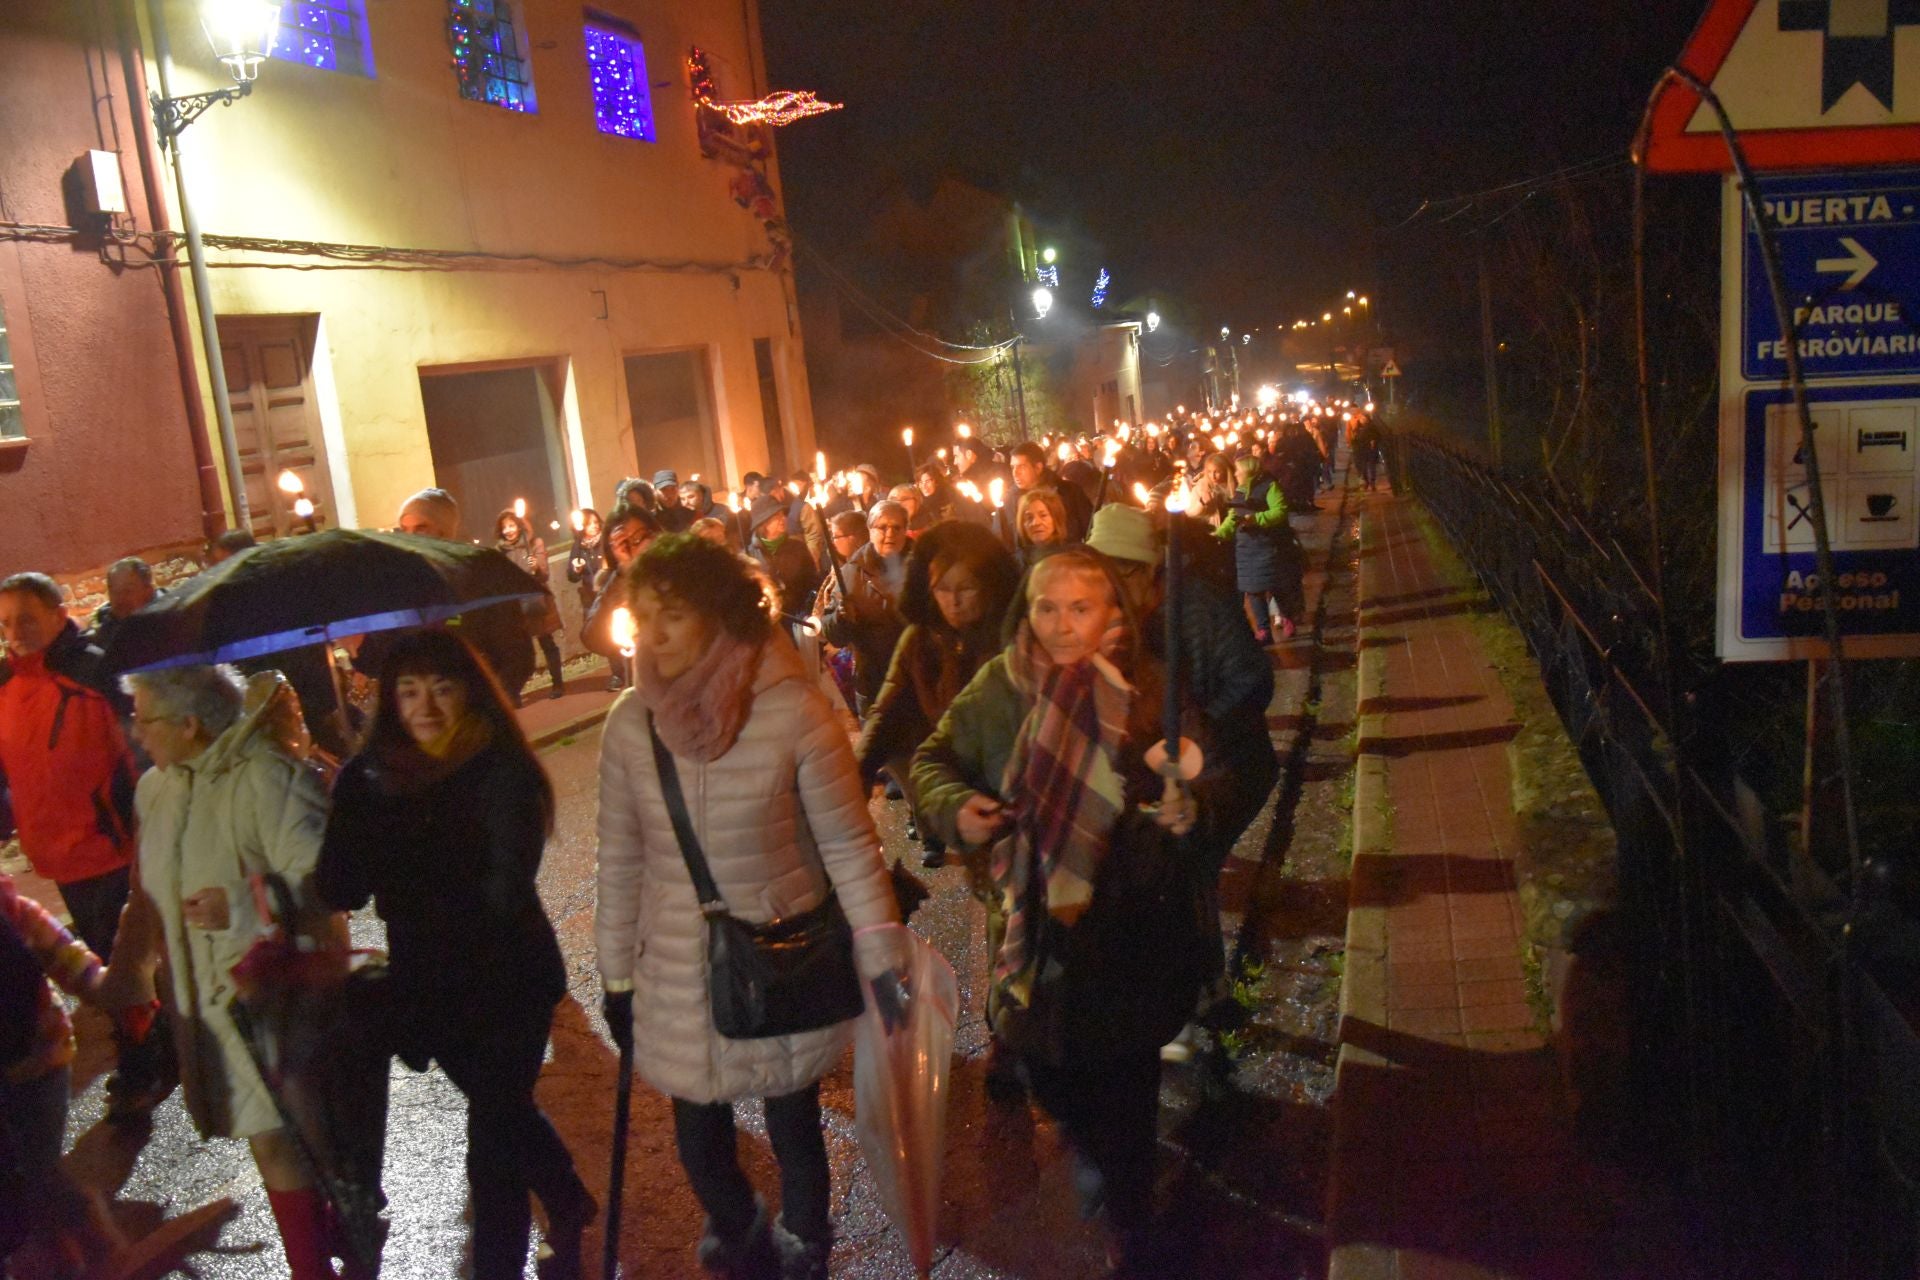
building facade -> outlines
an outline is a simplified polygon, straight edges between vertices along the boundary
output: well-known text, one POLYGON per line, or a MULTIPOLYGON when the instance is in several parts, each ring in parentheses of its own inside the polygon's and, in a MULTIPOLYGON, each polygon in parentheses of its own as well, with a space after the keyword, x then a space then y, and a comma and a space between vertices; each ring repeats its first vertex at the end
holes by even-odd
MULTIPOLYGON (((748 469, 782 468, 812 456, 814 432, 769 129, 733 124, 695 99, 752 100, 767 92, 754 5, 694 0, 610 0, 589 10, 557 0, 289 0, 274 49, 247 98, 208 110, 180 134, 178 164, 202 232, 241 483, 256 533, 286 532, 297 523, 281 474, 298 475, 323 525, 388 526, 407 493, 437 483, 461 498, 468 537, 491 538, 494 514, 520 498, 540 531, 578 506, 607 507, 619 478, 669 467, 723 488, 748 469)), ((0 292, 15 356, 37 370, 19 380, 24 442, 0 445, 0 567, 80 572, 129 551, 194 542, 235 511, 184 255, 173 169, 137 107, 149 87, 175 98, 230 86, 189 0, 21 0, 0 17, 0 135, 33 141, 0 154, 0 292), (127 194, 127 211, 88 222, 89 191, 68 172, 85 151, 107 151, 127 194), (138 510, 101 528, 94 513, 123 503, 138 510), (173 265, 120 268, 116 255, 173 265), (126 504, 126 479, 153 492, 126 504)))

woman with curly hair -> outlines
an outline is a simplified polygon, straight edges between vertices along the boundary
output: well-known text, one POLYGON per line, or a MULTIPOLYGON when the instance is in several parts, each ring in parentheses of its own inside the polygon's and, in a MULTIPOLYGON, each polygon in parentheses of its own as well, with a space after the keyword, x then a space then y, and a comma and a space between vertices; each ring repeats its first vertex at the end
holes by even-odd
POLYGON ((759 1038, 729 1038, 717 1029, 709 995, 708 930, 675 815, 695 842, 729 914, 754 925, 801 915, 836 897, 854 933, 855 965, 868 983, 901 967, 888 931, 868 929, 899 917, 846 734, 776 617, 776 589, 754 562, 693 536, 665 535, 640 556, 626 576, 626 594, 636 622, 635 685, 608 714, 602 746, 596 934, 609 1030, 644 1080, 671 1097, 679 1159, 707 1216, 698 1254, 703 1267, 722 1276, 761 1276, 774 1267, 788 1280, 824 1278, 832 1242, 828 1164, 821 1124, 819 1081, 842 1058, 851 1022, 759 1038), (756 1095, 765 1099, 766 1124, 781 1175, 781 1220, 775 1225, 738 1164, 733 1104, 756 1095))

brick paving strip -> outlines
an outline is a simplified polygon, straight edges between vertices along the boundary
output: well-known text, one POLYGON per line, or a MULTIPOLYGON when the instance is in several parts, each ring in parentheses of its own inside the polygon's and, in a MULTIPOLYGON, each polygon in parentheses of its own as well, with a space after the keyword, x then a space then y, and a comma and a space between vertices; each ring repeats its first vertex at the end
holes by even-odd
POLYGON ((1594 1245, 1576 1204, 1581 1173, 1559 1071, 1530 1004, 1522 959, 1523 925, 1512 866, 1518 842, 1505 745, 1517 732, 1513 709, 1467 615, 1476 602, 1435 568, 1409 499, 1372 494, 1362 520, 1358 647, 1359 738, 1354 795, 1354 857, 1335 1093, 1329 1224, 1332 1280, 1416 1280, 1503 1276, 1552 1277, 1595 1275, 1594 1245))

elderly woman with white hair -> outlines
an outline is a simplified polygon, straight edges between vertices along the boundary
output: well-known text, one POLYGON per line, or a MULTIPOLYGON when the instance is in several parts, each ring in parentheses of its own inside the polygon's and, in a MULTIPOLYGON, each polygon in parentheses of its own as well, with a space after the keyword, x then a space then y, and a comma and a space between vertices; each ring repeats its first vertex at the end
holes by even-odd
POLYGON ((317 903, 311 883, 326 822, 328 800, 318 773, 288 755, 276 736, 274 698, 248 711, 242 677, 225 665, 177 667, 126 676, 123 683, 133 699, 135 734, 155 764, 140 780, 134 797, 140 832, 135 887, 116 951, 116 968, 131 959, 144 971, 164 952, 164 975, 158 993, 172 1021, 184 1102, 201 1136, 247 1139, 265 1185, 293 1280, 333 1278, 324 1204, 229 1011, 235 991, 232 971, 267 925, 253 906, 250 878, 279 876, 302 915, 290 925, 309 935, 326 936, 336 922, 317 903))

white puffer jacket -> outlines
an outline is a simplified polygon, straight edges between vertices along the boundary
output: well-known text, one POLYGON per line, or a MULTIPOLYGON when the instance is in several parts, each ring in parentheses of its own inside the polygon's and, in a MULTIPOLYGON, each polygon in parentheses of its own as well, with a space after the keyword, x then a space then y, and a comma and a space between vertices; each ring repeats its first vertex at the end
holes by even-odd
POLYGON ((308 934, 321 933, 332 918, 317 902, 311 885, 327 814, 327 793, 316 771, 281 754, 265 724, 265 709, 256 709, 217 737, 200 755, 182 765, 147 770, 135 791, 140 830, 136 896, 115 962, 144 963, 163 944, 166 976, 159 993, 172 1022, 184 1102, 202 1136, 249 1137, 281 1126, 282 1118, 232 1017, 233 968, 268 927, 254 908, 249 877, 275 872, 285 879, 303 916, 296 926, 308 934), (182 899, 210 886, 225 890, 230 920, 224 931, 189 927, 182 916, 182 899))
MULTIPOLYGON (((602 744, 596 929, 600 974, 611 991, 633 984, 636 1069, 642 1078, 671 1097, 698 1103, 782 1095, 802 1089, 833 1069, 845 1050, 851 1023, 787 1037, 732 1041, 714 1031, 709 1007, 706 926, 661 791, 649 734, 649 711, 630 689, 617 700, 607 717, 602 744)), ((830 878, 853 929, 897 920, 897 909, 847 735, 791 645, 778 638, 767 645, 754 681, 752 709, 734 746, 710 764, 674 757, 688 812, 719 891, 733 915, 755 924, 804 912, 824 901, 830 878)), ((863 977, 877 976, 899 960, 871 935, 856 939, 856 958, 863 977)))

